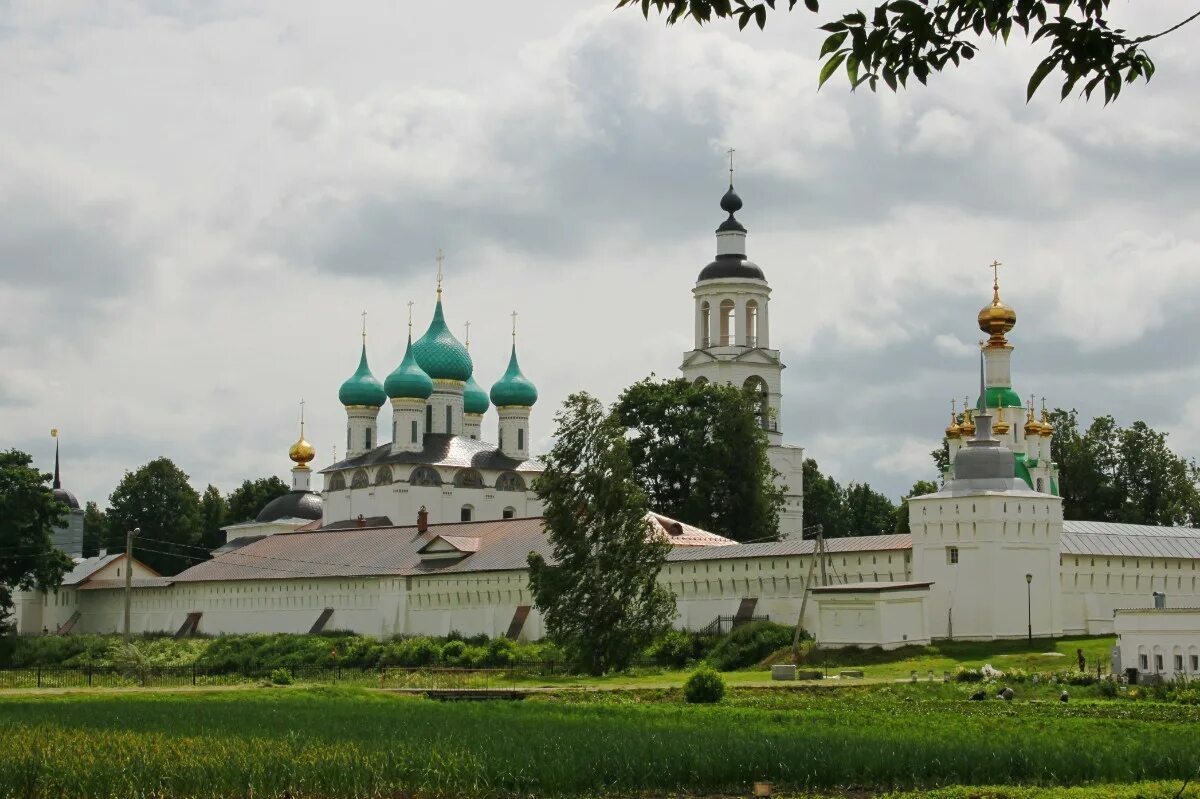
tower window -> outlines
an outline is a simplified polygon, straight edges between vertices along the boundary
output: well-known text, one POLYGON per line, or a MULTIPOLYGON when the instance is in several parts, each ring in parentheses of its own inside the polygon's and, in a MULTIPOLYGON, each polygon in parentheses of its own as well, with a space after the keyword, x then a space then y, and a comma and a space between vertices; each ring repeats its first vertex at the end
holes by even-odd
POLYGON ((758 347, 758 305, 756 301, 752 299, 747 301, 745 309, 745 328, 746 346, 751 348, 758 347))
POLYGON ((468 522, 472 521, 473 515, 473 506, 468 504, 463 506, 462 507, 460 513, 460 520, 463 522, 468 522))
POLYGON ((734 304, 733 300, 727 299, 721 301, 719 308, 719 344, 723 346, 728 346, 735 343, 733 339, 734 331, 734 304))
POLYGON ((703 301, 700 307, 700 321, 701 333, 700 348, 705 349, 711 345, 711 312, 709 302, 703 301))
POLYGON ((445 415, 446 433, 449 434, 453 432, 452 427, 452 407, 448 404, 445 409, 445 415))
POLYGON ((433 409, 431 404, 427 404, 426 409, 426 430, 429 432, 433 432, 432 423, 432 413, 433 409))
POLYGON ((346 444, 347 451, 347 455, 351 449, 352 451, 352 432, 349 428, 347 431, 347 446, 346 444))
POLYGON ((411 443, 418 443, 418 422, 415 420, 411 420, 411 443))
POLYGON ((372 429, 369 427, 367 427, 364 432, 365 449, 370 450, 372 447, 372 429))
POLYGON ((515 517, 515 509, 512 507, 505 507, 502 512, 502 519, 511 519, 515 517))
POLYGON ((955 565, 959 563, 959 549, 956 547, 946 547, 946 561, 948 565, 955 565))
POLYGON ((517 447, 518 451, 523 451, 525 447, 524 438, 524 428, 517 428, 517 447))

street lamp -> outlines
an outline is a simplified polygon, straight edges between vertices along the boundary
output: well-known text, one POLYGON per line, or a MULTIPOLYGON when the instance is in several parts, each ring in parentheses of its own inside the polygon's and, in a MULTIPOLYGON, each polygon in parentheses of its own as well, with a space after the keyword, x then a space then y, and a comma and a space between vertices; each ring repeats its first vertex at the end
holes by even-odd
POLYGON ((1032 573, 1027 573, 1025 576, 1027 584, 1027 621, 1028 639, 1031 644, 1032 642, 1031 600, 1031 585, 1033 577, 1032 573))
POLYGON ((124 617, 124 641, 129 644, 130 636, 131 598, 132 576, 132 558, 133 538, 140 534, 140 527, 127 531, 126 542, 125 574, 124 617))

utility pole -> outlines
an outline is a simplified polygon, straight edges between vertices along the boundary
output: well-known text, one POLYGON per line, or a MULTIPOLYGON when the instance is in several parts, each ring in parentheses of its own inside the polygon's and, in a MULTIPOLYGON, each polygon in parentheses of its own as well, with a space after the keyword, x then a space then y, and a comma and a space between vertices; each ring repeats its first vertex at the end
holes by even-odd
POLYGON ((127 531, 126 542, 125 565, 124 623, 124 643, 130 643, 131 598, 133 551, 133 538, 140 534, 140 527, 127 531))
POLYGON ((1031 609, 1031 583, 1033 578, 1032 574, 1027 573, 1025 576, 1027 584, 1027 624, 1028 640, 1031 644, 1033 639, 1032 632, 1031 609))
MULTIPOLYGON (((819 524, 809 528, 817 531, 817 541, 814 551, 814 557, 810 562, 806 578, 803 585, 802 601, 796 625, 794 630, 792 646, 793 663, 798 663, 799 659, 800 633, 802 629, 807 600, 817 559, 821 560, 822 584, 825 585, 825 576, 823 526, 819 524)), ((802 529, 801 539, 805 533, 802 529)))

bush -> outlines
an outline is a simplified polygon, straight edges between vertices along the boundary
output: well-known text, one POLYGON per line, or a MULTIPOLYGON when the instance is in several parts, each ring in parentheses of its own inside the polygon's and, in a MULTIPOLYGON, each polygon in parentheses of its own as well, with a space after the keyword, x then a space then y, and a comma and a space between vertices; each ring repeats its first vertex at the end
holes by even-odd
POLYGON ((720 640, 709 655, 706 661, 719 671, 730 671, 756 665, 776 651, 791 645, 793 634, 793 628, 767 621, 760 621, 738 626, 727 636, 720 640))
POLYGON ((515 662, 515 648, 514 642, 506 638, 496 638, 487 643, 485 665, 491 667, 509 667, 515 662))
POLYGON ((271 683, 278 685, 290 685, 293 681, 290 671, 284 668, 276 668, 271 672, 270 679, 271 683))
POLYGON ((1110 698, 1114 698, 1118 695, 1117 685, 1115 681, 1111 679, 1106 679, 1099 682, 1098 687, 1098 692, 1101 697, 1110 698))
POLYGON ((717 703, 723 698, 725 691, 725 684, 723 678, 715 671, 710 668, 702 667, 689 677, 684 686, 684 695, 687 703, 717 703))
POLYGON ((959 666, 954 673, 954 681, 961 682, 974 683, 983 681, 983 675, 981 671, 977 669, 971 669, 959 666))
POLYGON ((683 668, 691 662, 700 658, 704 648, 703 642, 699 637, 689 633, 677 630, 671 630, 656 641, 647 649, 646 655, 658 665, 673 668, 683 668))
POLYGON ((441 660, 444 665, 449 666, 458 666, 467 648, 460 637, 455 639, 451 637, 442 648, 441 653, 441 660))
POLYGON ((1177 684, 1168 692, 1168 698, 1172 701, 1180 704, 1193 705, 1200 705, 1200 688, 1192 684, 1177 684))

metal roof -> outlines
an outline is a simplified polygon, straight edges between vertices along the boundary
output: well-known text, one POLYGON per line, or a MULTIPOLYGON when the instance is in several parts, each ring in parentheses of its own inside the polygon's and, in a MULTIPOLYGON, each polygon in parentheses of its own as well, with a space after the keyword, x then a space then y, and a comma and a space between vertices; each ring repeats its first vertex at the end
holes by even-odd
POLYGON ((1193 528, 1066 520, 1062 537, 1062 554, 1115 557, 1200 559, 1200 529, 1193 528))
POLYGON ((114 562, 124 557, 124 552, 118 552, 105 555, 83 559, 76 561, 71 571, 64 575, 61 585, 69 587, 79 584, 96 572, 114 562))
MULTIPOLYGON (((742 558, 799 556, 814 554, 817 541, 792 539, 778 542, 751 543, 700 548, 674 549, 668 556, 668 561, 673 562, 697 560, 734 559, 742 558)), ((825 551, 830 555, 854 552, 889 551, 910 550, 912 546, 911 534, 862 536, 825 539, 825 551)))
POLYGON ((541 462, 535 459, 524 460, 511 458, 503 454, 496 445, 461 435, 427 433, 424 437, 422 449, 417 451, 393 453, 390 443, 383 444, 366 453, 340 461, 322 469, 319 473, 324 474, 361 467, 388 464, 404 464, 483 469, 495 471, 514 471, 524 473, 540 473, 543 469, 541 462))
POLYGON ((884 582, 870 581, 872 582, 850 583, 821 586, 812 588, 812 593, 855 593, 859 592, 876 593, 895 591, 905 591, 926 589, 933 585, 933 581, 908 581, 884 582))
MULTIPOLYGON (((122 590, 126 587, 124 577, 115 579, 91 580, 79 586, 79 590, 94 590, 117 589, 122 590)), ((165 577, 134 577, 131 582, 131 588, 146 588, 165 587, 169 586, 174 582, 173 578, 165 577)))

